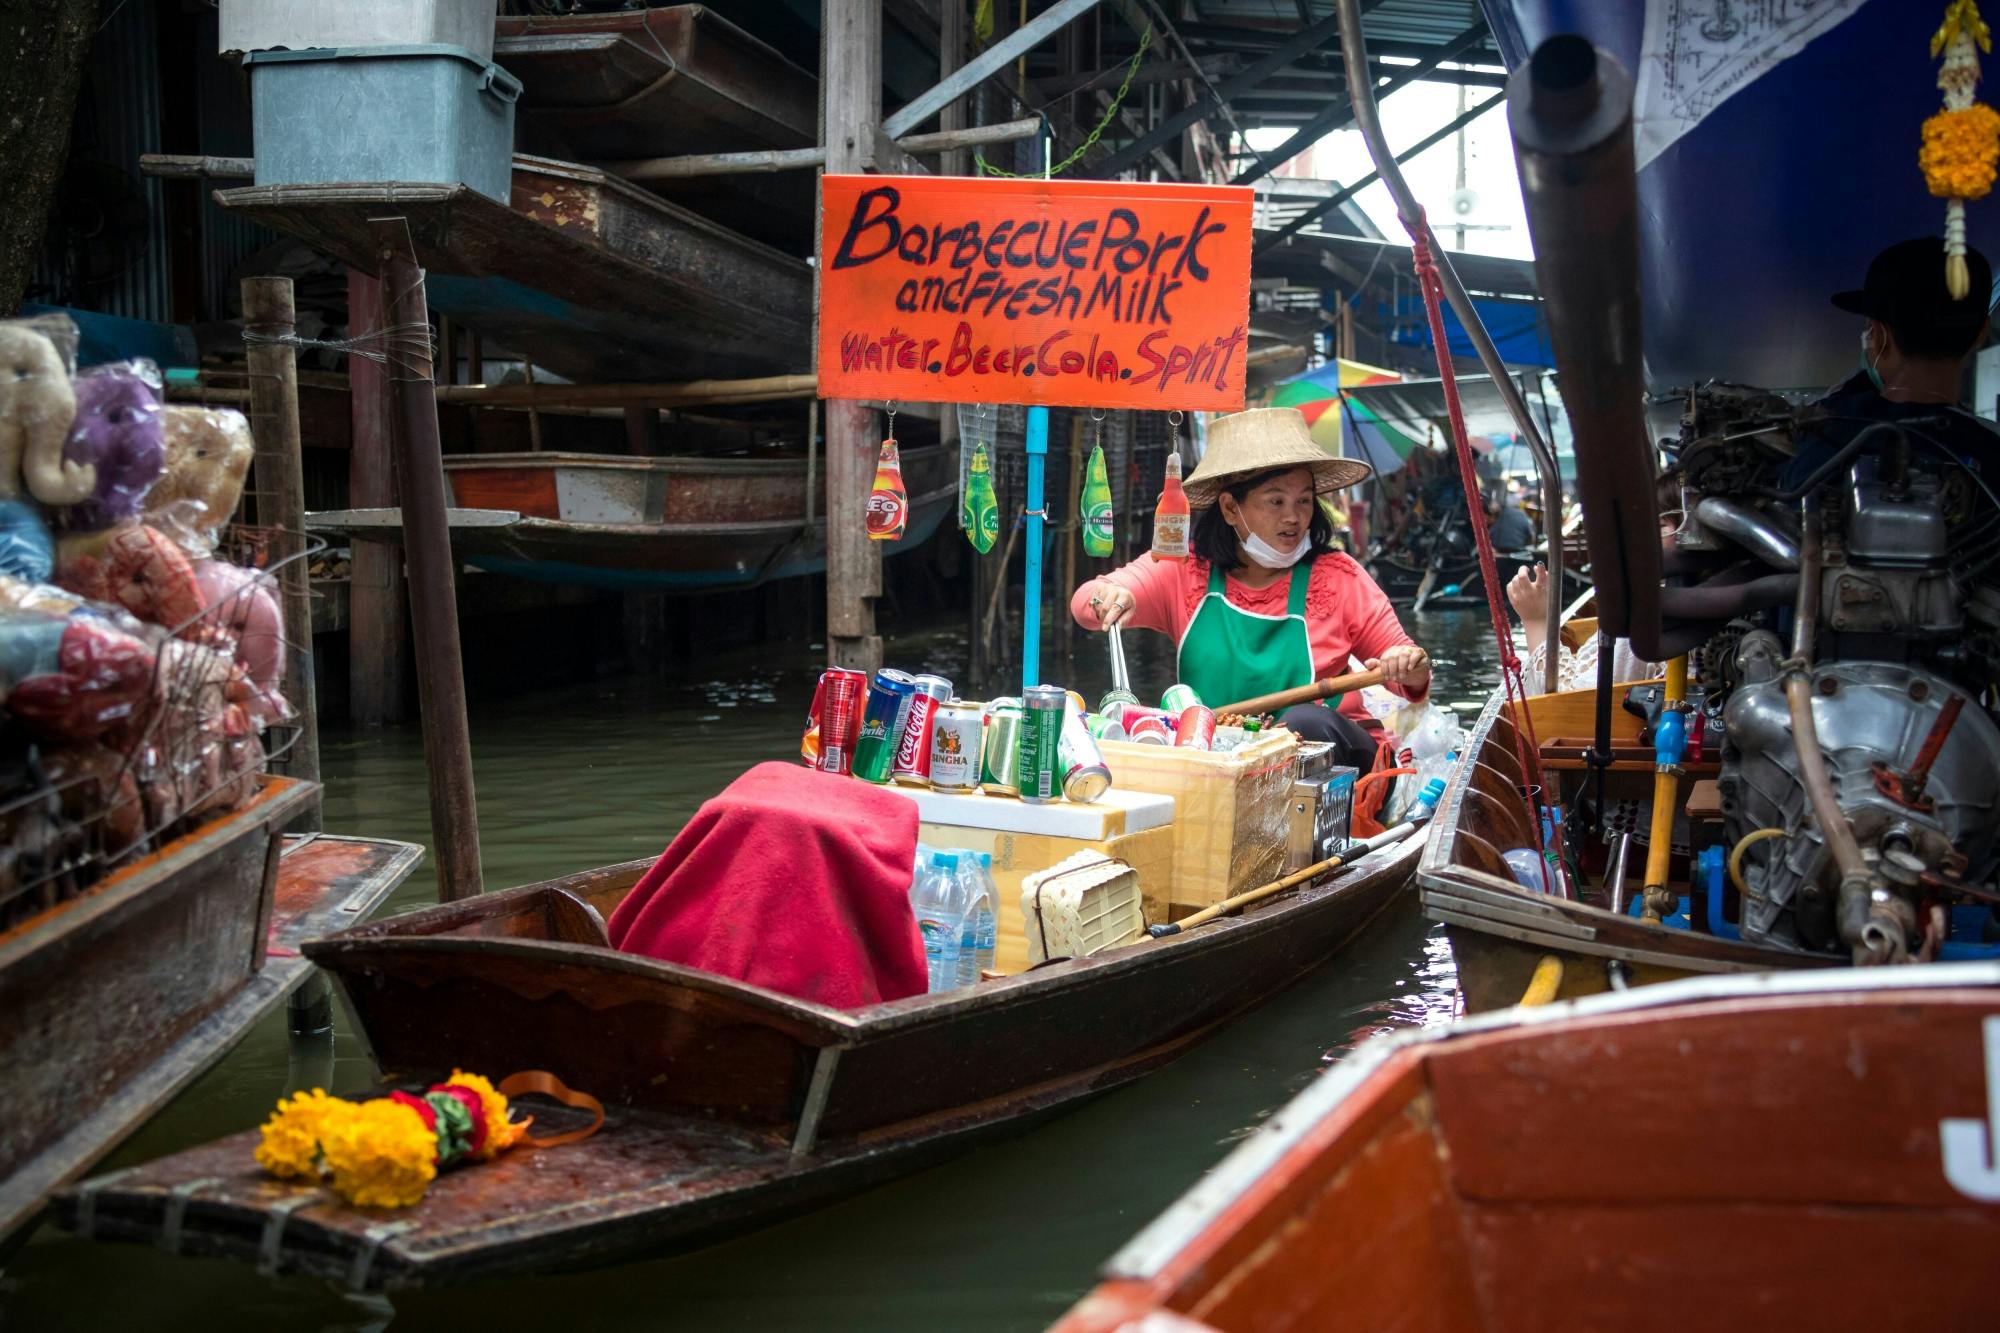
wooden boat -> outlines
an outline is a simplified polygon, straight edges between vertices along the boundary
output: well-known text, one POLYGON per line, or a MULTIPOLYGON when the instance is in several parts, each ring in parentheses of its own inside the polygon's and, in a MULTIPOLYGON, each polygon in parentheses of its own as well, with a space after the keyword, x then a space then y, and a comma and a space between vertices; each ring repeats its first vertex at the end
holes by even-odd
POLYGON ((1989 1330, 1994 1324, 1991 1257, 2000 1241, 2000 1180, 1992 1148, 2000 1103, 2000 967, 1991 963, 1748 978, 1708 978, 1376 1039, 1310 1086, 1109 1261, 1102 1284, 1056 1325, 1058 1333, 1337 1330, 1442 1333, 1615 1328, 1631 1333, 1789 1329, 1989 1330))
MULTIPOLYGON (((681 154, 793 149, 817 143, 818 79, 702 5, 678 5, 638 11, 499 19, 494 59, 522 81, 518 133, 523 148, 576 161, 629 160, 681 154)), ((809 244, 816 177, 812 171, 733 174, 652 182, 647 189, 758 238, 788 245, 809 244)))
POLYGON ((281 829, 311 800, 312 784, 267 776, 258 795, 243 809, 218 817, 0 935, 0 1067, 8 1071, 0 1086, 0 1240, 37 1218, 51 1191, 73 1180, 219 1058, 306 977, 311 965, 297 952, 300 941, 359 921, 409 874, 421 851, 412 844, 320 836, 282 844, 281 829))
POLYGON ((1377 849, 1334 877, 1183 933, 945 993, 848 1010, 831 1009, 716 976, 610 950, 602 923, 651 862, 638 861, 371 923, 307 945, 304 952, 334 977, 381 1070, 401 1081, 445 1075, 453 1065, 495 1071, 540 1067, 606 1102, 608 1121, 595 1138, 545 1154, 519 1154, 440 1178, 420 1204, 392 1215, 337 1206, 318 1189, 268 1180, 252 1163, 255 1130, 72 1189, 62 1200, 63 1223, 82 1234, 257 1261, 268 1271, 307 1271, 363 1288, 404 1287, 587 1264, 693 1244, 802 1210, 931 1163, 1145 1074, 1329 958, 1403 888, 1417 854, 1414 838, 1377 849))
MULTIPOLYGON (((815 518, 806 521, 806 460, 799 458, 639 457, 553 453, 449 456, 445 465, 455 507, 447 512, 455 550, 475 567, 545 582, 700 591, 748 587, 825 569, 824 476, 816 485, 815 518)), ((905 481, 913 500, 904 536, 883 544, 886 556, 913 551, 931 537, 958 503, 954 460, 942 446, 907 450, 902 456, 905 481)), ((397 509, 323 511, 308 516, 310 529, 350 539, 399 541, 402 517, 397 509)))
POLYGON ((811 274, 804 263, 593 168, 517 154, 510 206, 464 186, 389 182, 253 186, 215 192, 220 207, 286 233, 366 272, 380 265, 370 222, 385 217, 404 217, 426 276, 430 305, 507 350, 576 380, 649 382, 804 370, 810 366, 811 274))

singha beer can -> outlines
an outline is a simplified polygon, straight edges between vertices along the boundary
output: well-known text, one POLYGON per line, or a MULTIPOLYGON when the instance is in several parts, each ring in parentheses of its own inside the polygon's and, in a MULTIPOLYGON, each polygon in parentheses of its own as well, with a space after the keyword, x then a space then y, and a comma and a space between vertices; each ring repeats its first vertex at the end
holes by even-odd
POLYGON ((1177 683, 1168 688, 1162 697, 1160 706, 1162 711, 1177 715, 1183 714, 1188 708, 1201 706, 1203 702, 1196 691, 1188 685, 1177 683))
POLYGON ((1199 704, 1188 707, 1181 715, 1176 731, 1174 744, 1179 747, 1205 751, 1212 750, 1216 725, 1213 711, 1199 704))
POLYGON ((1084 713, 1071 700, 1063 713, 1058 750, 1062 793, 1065 799, 1077 803, 1091 803, 1111 786, 1112 778, 1096 739, 1086 724, 1084 713))
POLYGON ((887 783, 892 775, 894 758, 910 708, 915 682, 908 674, 891 669, 878 670, 869 690, 853 761, 853 775, 871 782, 887 783))
POLYGON ((868 689, 868 676, 862 671, 834 668, 823 673, 817 682, 801 747, 801 758, 811 766, 821 771, 845 775, 852 772, 854 752, 868 689))
POLYGON ((937 791, 975 791, 981 782, 985 724, 979 706, 961 701, 950 701, 938 705, 932 728, 930 771, 931 784, 937 791))
POLYGON ((892 774, 896 782, 916 786, 930 786, 932 782, 931 769, 932 739, 934 720, 939 706, 951 699, 954 688, 949 680, 934 674, 914 677, 912 696, 893 762, 892 774))
POLYGON ((989 793, 1018 795, 1018 746, 1023 710, 1019 699, 993 700, 985 709, 983 757, 981 763, 981 787, 989 793))
POLYGON ((1050 803, 1060 798, 1060 743, 1064 716, 1069 701, 1062 688, 1038 684, 1024 691, 1022 720, 1020 725, 1016 779, 1020 798, 1027 803, 1050 803))

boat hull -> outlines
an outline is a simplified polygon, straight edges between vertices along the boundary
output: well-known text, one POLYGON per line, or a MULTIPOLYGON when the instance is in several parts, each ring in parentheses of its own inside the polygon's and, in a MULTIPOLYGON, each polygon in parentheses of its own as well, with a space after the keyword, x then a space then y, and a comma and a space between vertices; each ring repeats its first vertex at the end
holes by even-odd
POLYGON ((380 1069, 402 1080, 436 1078, 455 1065, 498 1072, 544 1067, 613 1108, 598 1136, 550 1154, 520 1153, 439 1179, 420 1205, 385 1219, 331 1204, 316 1190, 269 1181, 250 1162, 253 1135, 241 1135, 66 1194, 63 1217, 73 1228, 109 1239, 160 1240, 171 1199, 189 1196, 173 1235, 185 1252, 231 1255, 373 1288, 436 1284, 537 1268, 581 1266, 717 1238, 910 1171, 1145 1074, 1328 959, 1406 885, 1416 848, 1408 843, 1378 851, 1335 880, 1192 932, 952 992, 841 1012, 704 974, 618 953, 591 943, 591 911, 605 912, 648 867, 645 861, 358 929, 307 949, 335 977, 380 1069))

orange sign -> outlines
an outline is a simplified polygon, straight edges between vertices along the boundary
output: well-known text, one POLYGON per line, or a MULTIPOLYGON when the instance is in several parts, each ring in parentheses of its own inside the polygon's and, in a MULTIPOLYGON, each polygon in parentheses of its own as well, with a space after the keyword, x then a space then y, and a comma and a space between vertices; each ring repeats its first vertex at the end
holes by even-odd
POLYGON ((1248 187, 1141 184, 1113 182, 828 175, 823 180, 818 385, 822 397, 1160 409, 1240 410, 1244 404, 1251 259, 1251 191, 1248 187))

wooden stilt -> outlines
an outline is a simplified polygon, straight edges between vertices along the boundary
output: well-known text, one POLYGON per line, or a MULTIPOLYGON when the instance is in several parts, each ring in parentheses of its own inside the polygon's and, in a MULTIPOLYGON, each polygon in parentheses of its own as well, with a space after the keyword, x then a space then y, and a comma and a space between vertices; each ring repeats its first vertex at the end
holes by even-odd
MULTIPOLYGON (((350 716, 357 725, 374 726, 405 720, 407 603, 401 546, 369 541, 351 544, 349 615, 349 684, 350 716)), ((391 399, 385 366, 356 355, 349 360, 352 436, 349 460, 349 503, 351 507, 393 507, 397 502, 392 444, 391 399)), ((348 274, 349 328, 358 334, 383 327, 380 280, 352 269, 348 274)))

